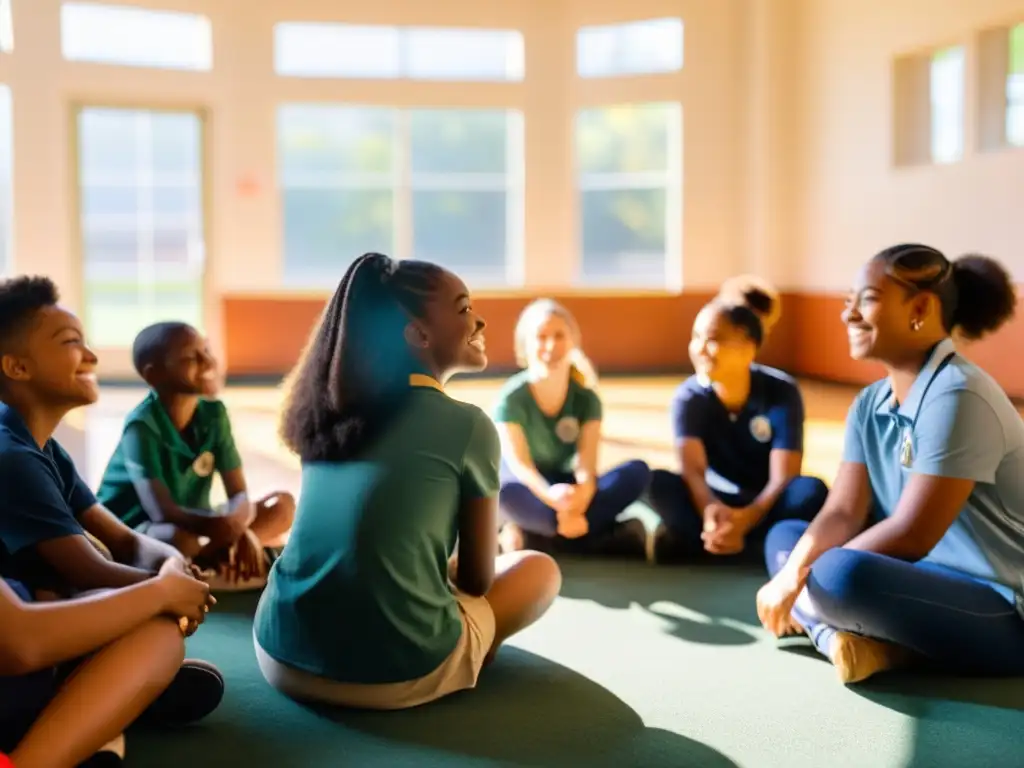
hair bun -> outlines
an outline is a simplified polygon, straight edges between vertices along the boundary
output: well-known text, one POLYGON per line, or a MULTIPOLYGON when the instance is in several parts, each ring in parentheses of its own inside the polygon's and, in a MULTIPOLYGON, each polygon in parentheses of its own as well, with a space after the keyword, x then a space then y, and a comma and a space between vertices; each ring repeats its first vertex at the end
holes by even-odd
POLYGON ((717 298, 724 304, 745 306, 758 315, 766 337, 781 316, 781 301, 777 291, 769 282, 755 275, 745 274, 731 277, 723 283, 717 298))

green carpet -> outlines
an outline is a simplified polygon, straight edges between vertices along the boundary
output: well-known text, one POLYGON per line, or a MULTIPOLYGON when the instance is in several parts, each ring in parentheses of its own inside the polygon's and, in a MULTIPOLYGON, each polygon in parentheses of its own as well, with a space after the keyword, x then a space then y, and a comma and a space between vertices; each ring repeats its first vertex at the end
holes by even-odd
POLYGON ((252 650, 251 622, 256 596, 226 596, 190 644, 189 654, 217 662, 229 683, 223 706, 202 724, 170 732, 137 729, 128 735, 128 764, 155 768, 191 766, 400 766, 461 768, 501 765, 613 768, 688 766, 914 768, 1015 766, 1024 763, 1024 681, 984 681, 901 675, 849 689, 839 684, 830 665, 809 651, 805 641, 787 641, 782 648, 757 627, 752 599, 763 578, 759 571, 716 568, 653 568, 638 563, 566 562, 563 596, 542 621, 504 649, 477 689, 416 710, 396 713, 316 712, 281 697, 262 681, 252 650))

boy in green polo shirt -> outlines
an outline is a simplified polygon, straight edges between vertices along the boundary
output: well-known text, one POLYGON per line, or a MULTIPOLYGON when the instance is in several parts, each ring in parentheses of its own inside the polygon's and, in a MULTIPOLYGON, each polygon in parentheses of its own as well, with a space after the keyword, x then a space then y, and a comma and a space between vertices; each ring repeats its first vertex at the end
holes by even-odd
POLYGON ((251 501, 225 404, 214 398, 218 387, 218 371, 205 339, 194 327, 180 322, 162 322, 143 329, 133 344, 133 361, 137 371, 150 387, 149 395, 127 416, 121 439, 108 464, 97 495, 101 502, 127 524, 176 547, 205 572, 213 587, 220 589, 256 589, 264 585, 268 562, 290 528, 295 508, 294 498, 284 491, 251 501), (214 509, 210 497, 215 471, 221 477, 229 502, 214 509))

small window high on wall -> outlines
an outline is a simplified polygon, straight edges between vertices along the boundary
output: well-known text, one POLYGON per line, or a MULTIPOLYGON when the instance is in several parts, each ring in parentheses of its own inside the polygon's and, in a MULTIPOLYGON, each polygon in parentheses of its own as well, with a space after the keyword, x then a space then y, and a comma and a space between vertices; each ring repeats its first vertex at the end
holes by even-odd
POLYGON ((212 68, 213 60, 212 28, 209 19, 200 15, 180 12, 162 11, 119 5, 67 2, 61 8, 61 36, 63 57, 70 61, 126 66, 199 71, 207 71, 212 68))
POLYGON ((930 74, 931 137, 931 161, 938 164, 951 163, 961 160, 964 152, 964 101, 965 53, 963 47, 950 47, 937 52, 931 57, 930 74))
POLYGON ((520 31, 461 28, 429 28, 286 22, 275 27, 275 71, 282 76, 310 78, 383 79, 479 82, 521 81, 524 76, 524 41, 520 31))
POLYGON ((1024 22, 1012 28, 1009 33, 1009 68, 1006 87, 1006 137, 1007 143, 1016 146, 1024 146, 1024 22))
POLYGON ((585 78, 598 78, 668 73, 681 70, 683 63, 683 21, 678 18, 660 18, 619 24, 582 27, 577 34, 577 71, 579 76, 585 78))

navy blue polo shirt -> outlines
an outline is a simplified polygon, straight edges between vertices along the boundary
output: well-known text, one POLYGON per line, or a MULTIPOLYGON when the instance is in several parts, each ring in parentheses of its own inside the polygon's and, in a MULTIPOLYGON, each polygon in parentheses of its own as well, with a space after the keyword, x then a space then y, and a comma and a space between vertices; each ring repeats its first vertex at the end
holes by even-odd
POLYGON ((709 474, 708 483, 717 490, 754 496, 768 484, 770 466, 769 457, 772 450, 803 451, 804 407, 799 387, 792 377, 779 370, 755 364, 751 368, 750 392, 746 403, 739 413, 730 413, 715 393, 710 383, 697 375, 692 376, 680 385, 674 394, 671 409, 674 437, 677 443, 685 439, 698 439, 703 443, 707 457, 709 474))
POLYGON ((23 582, 31 589, 52 588, 58 585, 57 575, 35 552, 36 546, 42 542, 67 536, 86 534, 77 517, 97 503, 95 496, 79 475, 71 458, 55 439, 51 439, 40 449, 18 412, 4 403, 0 403, 0 525, 0 575, 23 582))

